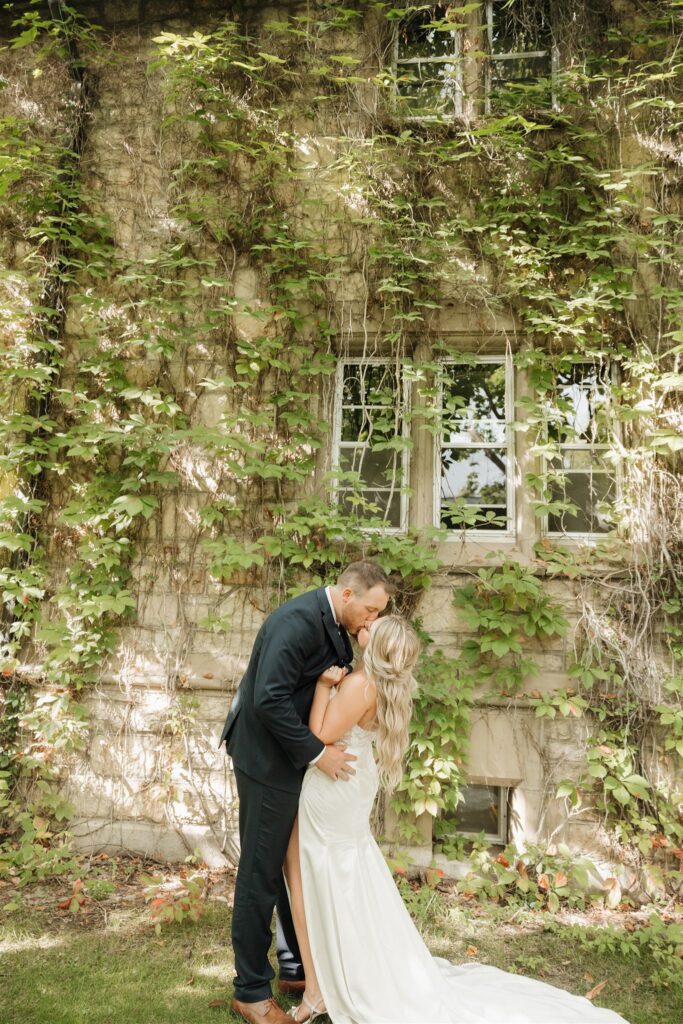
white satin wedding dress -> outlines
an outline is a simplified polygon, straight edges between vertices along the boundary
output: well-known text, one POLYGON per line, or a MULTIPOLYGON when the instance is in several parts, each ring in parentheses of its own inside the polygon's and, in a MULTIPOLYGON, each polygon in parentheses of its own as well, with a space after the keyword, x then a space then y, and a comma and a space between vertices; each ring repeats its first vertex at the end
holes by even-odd
POLYGON ((327 1011, 333 1024, 571 1024, 625 1024, 624 1019, 612 1011, 593 1006, 590 1001, 541 982, 473 962, 457 966, 431 956, 405 907, 382 854, 370 832, 369 819, 379 780, 373 754, 373 734, 356 725, 342 739, 357 757, 356 772, 347 782, 334 782, 313 767, 306 772, 299 807, 300 852, 305 908, 313 957, 327 1011))

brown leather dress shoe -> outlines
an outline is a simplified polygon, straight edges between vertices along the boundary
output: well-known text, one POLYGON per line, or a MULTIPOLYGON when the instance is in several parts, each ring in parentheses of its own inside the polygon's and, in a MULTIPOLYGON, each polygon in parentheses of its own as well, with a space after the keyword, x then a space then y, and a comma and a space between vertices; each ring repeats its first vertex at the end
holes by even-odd
POLYGON ((231 1009, 250 1024, 291 1024, 291 1020, 280 1007, 272 997, 268 999, 252 1003, 243 1002, 233 998, 231 1002, 231 1009))
POLYGON ((306 984, 305 980, 301 980, 281 978, 278 981, 278 990, 281 994, 298 996, 304 993, 306 984))

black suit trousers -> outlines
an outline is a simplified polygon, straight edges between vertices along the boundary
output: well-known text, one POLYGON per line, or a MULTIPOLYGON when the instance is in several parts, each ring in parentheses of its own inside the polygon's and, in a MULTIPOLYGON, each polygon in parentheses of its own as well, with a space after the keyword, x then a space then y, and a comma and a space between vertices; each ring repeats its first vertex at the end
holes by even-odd
POLYGON ((254 780, 235 767, 235 775, 240 804, 239 821, 241 852, 236 884, 232 922, 232 939, 236 966, 235 997, 242 1002, 257 1002, 270 997, 274 972, 268 960, 268 951, 272 942, 271 922, 275 906, 282 894, 283 880, 282 869, 289 840, 297 813, 299 794, 275 789, 254 780))

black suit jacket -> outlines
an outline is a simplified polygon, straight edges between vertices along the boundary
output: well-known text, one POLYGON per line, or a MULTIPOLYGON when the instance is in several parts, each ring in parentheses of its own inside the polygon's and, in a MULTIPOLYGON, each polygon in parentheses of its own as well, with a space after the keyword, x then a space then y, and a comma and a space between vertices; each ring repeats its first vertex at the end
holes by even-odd
POLYGON ((220 741, 227 740, 227 748, 235 766, 248 776, 275 789, 298 792, 306 765, 323 750, 324 744, 309 731, 307 722, 318 676, 333 664, 350 666, 352 659, 351 645, 346 631, 337 627, 324 587, 287 601, 266 619, 257 636, 248 666, 228 713, 220 741))

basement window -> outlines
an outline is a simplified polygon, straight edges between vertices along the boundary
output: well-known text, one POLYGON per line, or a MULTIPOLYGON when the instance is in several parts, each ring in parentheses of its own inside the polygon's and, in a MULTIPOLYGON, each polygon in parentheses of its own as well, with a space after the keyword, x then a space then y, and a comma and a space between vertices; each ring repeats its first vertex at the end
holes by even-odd
POLYGON ((454 834, 477 836, 483 833, 486 840, 493 845, 506 845, 508 841, 508 787, 491 785, 470 784, 461 787, 462 800, 455 811, 445 813, 442 817, 442 833, 447 834, 448 823, 452 825, 454 834))

